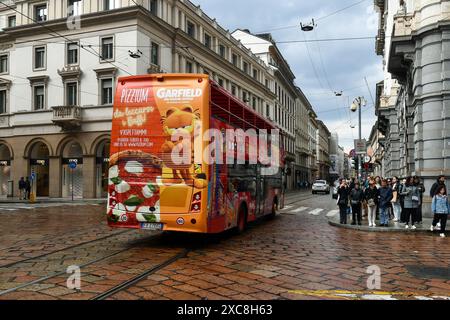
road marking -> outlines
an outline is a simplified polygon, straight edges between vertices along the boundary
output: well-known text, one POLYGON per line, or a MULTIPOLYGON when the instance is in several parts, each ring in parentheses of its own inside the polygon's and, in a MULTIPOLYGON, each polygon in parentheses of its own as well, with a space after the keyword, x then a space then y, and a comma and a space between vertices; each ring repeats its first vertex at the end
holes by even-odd
POLYGON ((339 209, 335 209, 337 210, 332 210, 328 212, 326 216, 328 217, 332 217, 338 214, 339 213, 339 209))
POLYGON ((366 295, 362 295, 361 298, 365 300, 399 300, 397 299, 392 297, 392 295, 381 295, 373 294, 370 294, 366 295))
POLYGON ((435 300, 433 298, 422 296, 416 296, 415 298, 418 300, 435 300))
POLYGON ((308 213, 311 215, 315 215, 315 216, 319 215, 323 210, 324 212, 324 209, 318 208, 308 213))
POLYGON ((299 213, 308 209, 310 207, 300 207, 296 209, 290 212, 296 213, 299 213))
POLYGON ((293 207, 292 205, 288 205, 284 207, 283 210, 287 210, 293 207))

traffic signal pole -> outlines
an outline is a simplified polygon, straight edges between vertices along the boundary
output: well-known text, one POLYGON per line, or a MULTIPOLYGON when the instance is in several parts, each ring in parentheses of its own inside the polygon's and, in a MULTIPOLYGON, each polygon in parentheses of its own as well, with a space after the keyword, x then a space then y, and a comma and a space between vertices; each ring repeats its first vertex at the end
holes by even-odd
MULTIPOLYGON (((362 163, 361 154, 358 154, 358 172, 357 177, 358 175, 358 180, 361 181, 362 175, 362 163)), ((362 119, 361 114, 362 116, 361 107, 361 101, 359 104, 359 139, 361 142, 362 136, 362 129, 361 125, 362 119)))

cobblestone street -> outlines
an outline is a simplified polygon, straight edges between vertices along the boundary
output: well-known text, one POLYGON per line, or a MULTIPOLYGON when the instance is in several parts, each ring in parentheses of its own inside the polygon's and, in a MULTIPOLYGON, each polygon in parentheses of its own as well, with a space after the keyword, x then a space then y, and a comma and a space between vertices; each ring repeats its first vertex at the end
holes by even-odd
POLYGON ((252 224, 244 234, 236 236, 229 233, 218 236, 207 236, 151 233, 131 230, 110 230, 106 225, 103 205, 71 205, 8 210, 0 206, 1 225, 0 230, 0 299, 248 299, 447 299, 450 294, 450 277, 449 273, 450 249, 448 238, 442 239, 430 233, 389 233, 367 232, 333 227, 328 224, 327 217, 336 214, 335 200, 328 196, 301 193, 288 195, 286 208, 273 220, 262 220, 252 224), (67 266, 76 265, 81 268, 81 290, 75 291, 67 288, 67 266), (379 266, 381 273, 381 289, 372 290, 367 289, 367 280, 371 275, 365 271, 372 266, 379 266))

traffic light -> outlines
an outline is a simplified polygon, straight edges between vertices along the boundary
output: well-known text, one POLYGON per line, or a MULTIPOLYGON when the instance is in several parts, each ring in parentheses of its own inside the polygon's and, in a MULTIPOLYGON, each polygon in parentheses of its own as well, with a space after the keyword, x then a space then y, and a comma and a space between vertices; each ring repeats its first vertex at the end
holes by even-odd
POLYGON ((352 160, 352 168, 357 169, 359 168, 359 158, 356 156, 357 157, 353 157, 352 160))

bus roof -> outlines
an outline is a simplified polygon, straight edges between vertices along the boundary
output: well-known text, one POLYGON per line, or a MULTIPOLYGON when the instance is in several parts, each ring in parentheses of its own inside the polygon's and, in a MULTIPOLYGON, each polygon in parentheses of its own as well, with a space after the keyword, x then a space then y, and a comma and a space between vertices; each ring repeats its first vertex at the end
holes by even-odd
POLYGON ((241 127, 247 129, 253 128, 256 129, 279 129, 279 127, 271 121, 263 117, 223 88, 214 81, 210 79, 208 75, 204 74, 167 73, 169 74, 148 74, 132 76, 119 77, 118 82, 148 81, 149 80, 164 81, 164 78, 185 78, 190 80, 197 79, 200 81, 209 81, 211 90, 211 109, 212 107, 215 115, 228 120, 231 124, 236 123, 241 127))

